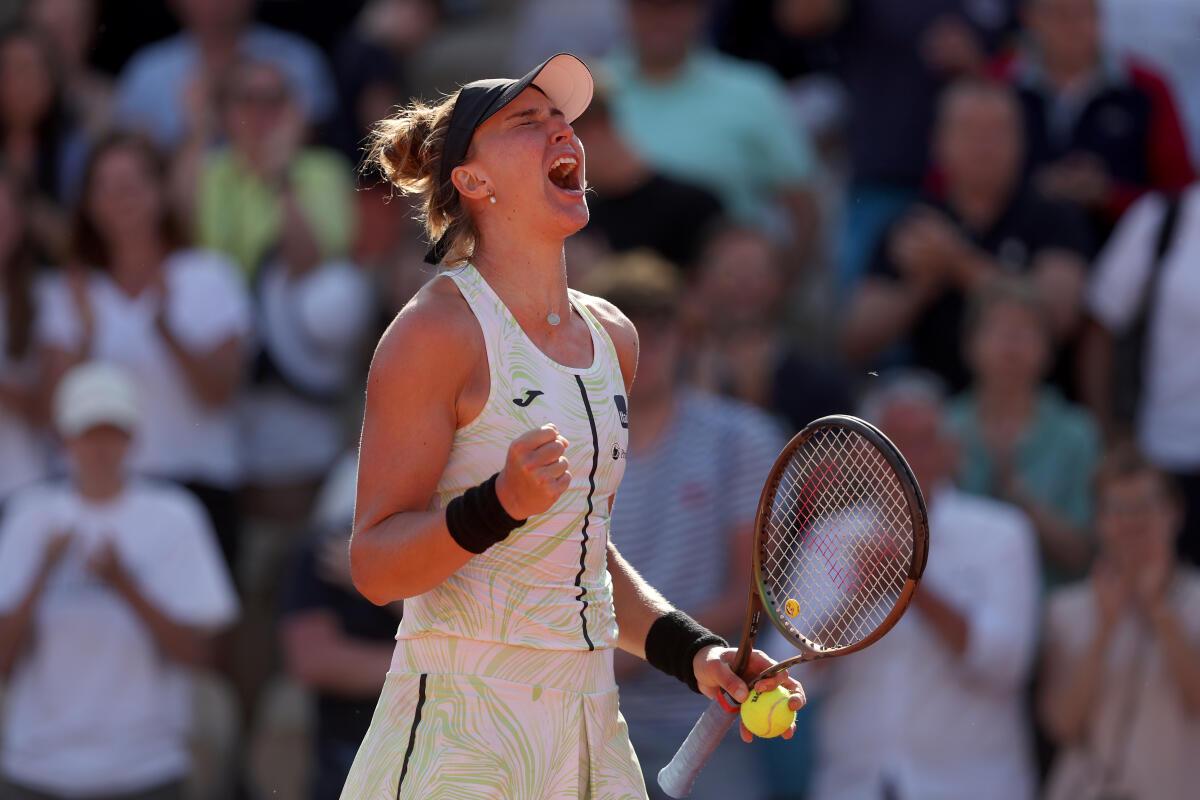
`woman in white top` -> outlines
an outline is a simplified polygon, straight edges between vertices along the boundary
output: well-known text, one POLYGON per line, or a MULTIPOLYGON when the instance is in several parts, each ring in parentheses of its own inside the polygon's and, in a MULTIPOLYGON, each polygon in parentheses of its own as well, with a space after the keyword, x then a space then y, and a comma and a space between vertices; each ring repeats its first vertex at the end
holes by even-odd
POLYGON ((168 204, 164 161, 147 141, 120 133, 97 144, 87 168, 74 233, 75 256, 84 266, 68 270, 51 286, 39 328, 51 375, 61 375, 69 366, 82 360, 99 359, 123 365, 136 379, 142 408, 141 433, 131 455, 133 469, 143 474, 173 480, 190 488, 207 508, 227 557, 232 556, 237 522, 234 493, 239 477, 233 404, 242 377, 244 344, 251 322, 247 295, 236 269, 216 254, 184 248, 168 204))
MULTIPOLYGON (((609 541, 608 522, 628 443, 628 395, 637 357, 637 332, 615 306, 567 288, 563 243, 588 221, 583 148, 570 125, 591 100, 592 78, 580 60, 560 53, 519 80, 484 80, 469 84, 437 106, 411 105, 377 126, 374 155, 391 183, 419 198, 428 234, 437 240, 427 259, 446 267, 399 314, 379 343, 369 375, 351 559, 356 587, 377 604, 407 599, 397 645, 379 705, 341 797, 641 798, 646 792, 617 704, 611 654, 618 647, 645 659, 710 697, 722 688, 741 701, 749 690, 728 666, 734 650, 671 606, 625 563, 609 541)), ((756 652, 750 673, 771 663, 756 652)))
POLYGON ((42 405, 34 343, 34 327, 39 305, 36 276, 36 254, 28 214, 30 195, 23 189, 20 180, 7 170, 0 170, 0 504, 18 488, 44 477, 47 466, 46 444, 40 431, 39 409, 42 405))

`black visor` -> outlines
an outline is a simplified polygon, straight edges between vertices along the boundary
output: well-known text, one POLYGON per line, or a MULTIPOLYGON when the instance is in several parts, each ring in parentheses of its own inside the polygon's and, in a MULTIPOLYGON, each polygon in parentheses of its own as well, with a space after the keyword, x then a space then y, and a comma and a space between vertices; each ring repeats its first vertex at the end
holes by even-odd
MULTIPOLYGON (((592 74, 582 60, 571 54, 561 53, 548 59, 519 79, 488 79, 472 82, 462 87, 453 108, 442 155, 438 181, 440 186, 450 181, 453 169, 465 161, 474 131, 531 85, 541 90, 564 115, 568 123, 573 122, 581 115, 591 101, 593 90, 592 74)), ((436 265, 442 261, 450 244, 443 235, 428 251, 424 261, 436 265)))

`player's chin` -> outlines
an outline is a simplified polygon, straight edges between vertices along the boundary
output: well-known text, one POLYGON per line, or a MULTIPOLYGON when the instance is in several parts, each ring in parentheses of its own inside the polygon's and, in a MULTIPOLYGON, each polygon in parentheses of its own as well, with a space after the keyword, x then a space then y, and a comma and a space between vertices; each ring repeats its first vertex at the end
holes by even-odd
POLYGON ((585 193, 581 190, 569 192, 558 188, 547 182, 549 186, 546 199, 549 212, 564 228, 569 230, 569 235, 577 232, 587 225, 590 216, 585 193))

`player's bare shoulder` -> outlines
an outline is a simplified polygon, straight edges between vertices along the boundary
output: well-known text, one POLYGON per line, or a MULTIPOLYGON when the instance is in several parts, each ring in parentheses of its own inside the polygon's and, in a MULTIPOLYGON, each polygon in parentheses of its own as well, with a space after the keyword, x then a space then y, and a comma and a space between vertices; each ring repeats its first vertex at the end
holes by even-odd
POLYGON ((486 349, 481 330, 469 305, 449 278, 439 276, 427 282, 399 312, 382 335, 373 356, 370 379, 373 383, 401 369, 405 381, 423 383, 448 379, 460 384, 480 359, 486 357, 486 349))
POLYGON ((636 369, 639 347, 639 340, 636 328, 626 315, 612 303, 602 298, 571 289, 571 293, 574 298, 585 306, 593 313, 612 339, 620 363, 627 388, 632 385, 636 369))

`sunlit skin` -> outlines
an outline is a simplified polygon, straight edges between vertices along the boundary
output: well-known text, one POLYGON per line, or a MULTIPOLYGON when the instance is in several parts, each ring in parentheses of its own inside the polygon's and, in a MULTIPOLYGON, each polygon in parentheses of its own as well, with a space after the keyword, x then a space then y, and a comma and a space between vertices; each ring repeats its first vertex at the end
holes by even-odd
MULTIPOLYGON (((430 501, 451 451, 456 430, 474 420, 484 408, 489 392, 488 361, 478 322, 452 282, 435 279, 426 285, 395 319, 379 343, 370 371, 361 445, 355 524, 351 545, 351 572, 357 590, 375 603, 383 604, 425 592, 451 575, 471 557, 448 533, 444 514, 430 509, 430 501), (420 376, 421 391, 414 391, 411 376, 420 376)), ((593 361, 592 335, 584 319, 568 311, 564 241, 587 224, 585 149, 564 115, 539 89, 526 89, 475 131, 466 159, 451 170, 451 180, 477 234, 470 258, 539 349, 561 364, 582 368, 593 361), (551 176, 551 167, 562 157, 574 158, 575 170, 551 176), (548 311, 566 310, 557 326, 548 320, 548 311)), ((544 512, 564 490, 570 477, 562 458, 566 445, 555 429, 546 425, 514 439, 496 482, 497 500, 517 520, 544 512)), ((609 543, 608 560, 620 629, 620 648, 643 659, 647 631, 670 607, 637 577, 609 543)), ((706 646, 697 652, 692 664, 702 692, 711 698, 723 687, 741 701, 748 695, 747 686, 729 670, 733 649, 706 646)), ((584 298, 613 341, 628 393, 633 382, 638 347, 636 330, 618 310, 598 298, 584 298)), ((805 702, 795 681, 780 674, 764 682, 764 689, 782 683, 797 692, 788 703, 797 709, 805 702)), ((772 662, 756 650, 747 671, 756 674, 772 662)))
POLYGON ((452 170, 451 179, 470 209, 481 233, 481 248, 487 249, 488 228, 503 228, 504 237, 537 241, 560 241, 582 229, 590 219, 583 189, 586 185, 586 159, 583 144, 563 115, 539 89, 528 88, 476 130, 466 162, 452 170), (578 190, 564 190, 549 180, 548 175, 552 164, 561 156, 574 157, 578 163, 576 170, 578 190), (498 202, 491 208, 484 208, 493 193, 498 202))

